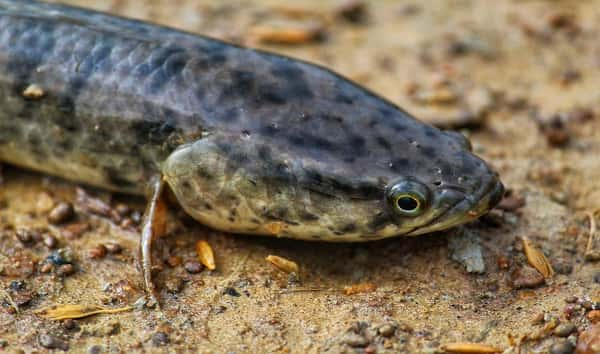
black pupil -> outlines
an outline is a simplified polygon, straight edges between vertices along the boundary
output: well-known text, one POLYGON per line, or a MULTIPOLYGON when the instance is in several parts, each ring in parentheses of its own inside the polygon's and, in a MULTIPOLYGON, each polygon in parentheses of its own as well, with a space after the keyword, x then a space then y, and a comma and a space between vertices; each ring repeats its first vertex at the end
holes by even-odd
POLYGON ((418 201, 411 197, 401 197, 397 200, 397 204, 400 209, 406 211, 413 211, 417 209, 418 207, 418 201))

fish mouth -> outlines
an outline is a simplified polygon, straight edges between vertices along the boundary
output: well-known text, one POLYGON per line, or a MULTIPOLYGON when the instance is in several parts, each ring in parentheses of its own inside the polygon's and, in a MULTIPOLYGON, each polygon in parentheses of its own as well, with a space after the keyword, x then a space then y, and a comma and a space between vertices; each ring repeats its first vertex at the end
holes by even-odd
POLYGON ((488 174, 481 183, 481 187, 474 193, 468 194, 462 198, 448 205, 445 210, 425 224, 415 228, 406 234, 408 236, 413 236, 442 230, 474 220, 486 213, 499 203, 504 194, 504 187, 497 174, 488 174))

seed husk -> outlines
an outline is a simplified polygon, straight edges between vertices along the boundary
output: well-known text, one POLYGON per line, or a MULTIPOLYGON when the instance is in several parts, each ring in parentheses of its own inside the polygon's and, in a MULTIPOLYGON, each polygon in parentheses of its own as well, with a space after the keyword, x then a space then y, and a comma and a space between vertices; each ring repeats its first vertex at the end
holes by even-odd
POLYGON ((207 241, 201 240, 196 243, 196 253, 197 251, 199 261, 207 268, 210 270, 216 269, 216 267, 213 250, 207 241))

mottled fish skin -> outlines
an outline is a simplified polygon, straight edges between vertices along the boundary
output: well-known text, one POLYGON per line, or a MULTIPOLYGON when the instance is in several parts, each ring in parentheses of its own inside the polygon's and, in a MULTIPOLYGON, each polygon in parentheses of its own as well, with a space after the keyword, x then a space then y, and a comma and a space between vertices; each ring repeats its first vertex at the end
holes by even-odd
POLYGON ((226 231, 328 241, 364 241, 399 235, 414 235, 439 230, 472 220, 495 206, 504 191, 496 173, 470 151, 467 140, 459 134, 444 132, 418 121, 398 107, 325 68, 308 63, 162 27, 72 7, 17 0, 0 0, 0 160, 97 186, 140 195, 150 178, 161 173, 185 211, 202 223, 226 231), (417 188, 424 198, 418 215, 399 214, 389 195, 399 186, 417 188), (42 98, 26 97, 23 92, 33 84, 45 92, 42 98))

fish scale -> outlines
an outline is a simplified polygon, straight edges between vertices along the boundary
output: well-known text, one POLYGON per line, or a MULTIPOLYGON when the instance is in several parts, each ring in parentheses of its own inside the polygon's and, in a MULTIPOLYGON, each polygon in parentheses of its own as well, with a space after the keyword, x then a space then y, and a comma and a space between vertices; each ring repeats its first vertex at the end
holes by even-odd
POLYGON ((143 194, 149 184, 153 186, 142 234, 142 254, 146 283, 150 290, 150 246, 158 228, 161 194, 165 185, 171 189, 184 210, 198 221, 213 228, 229 232, 339 242, 366 241, 401 235, 411 236, 441 230, 475 219, 497 204, 504 191, 497 174, 470 151, 470 143, 460 134, 441 131, 416 119, 397 106, 325 67, 156 25, 69 6, 48 4, 31 0, 0 0, 0 160, 71 180, 126 193, 143 194), (27 95, 33 89, 39 90, 42 95, 27 95))

